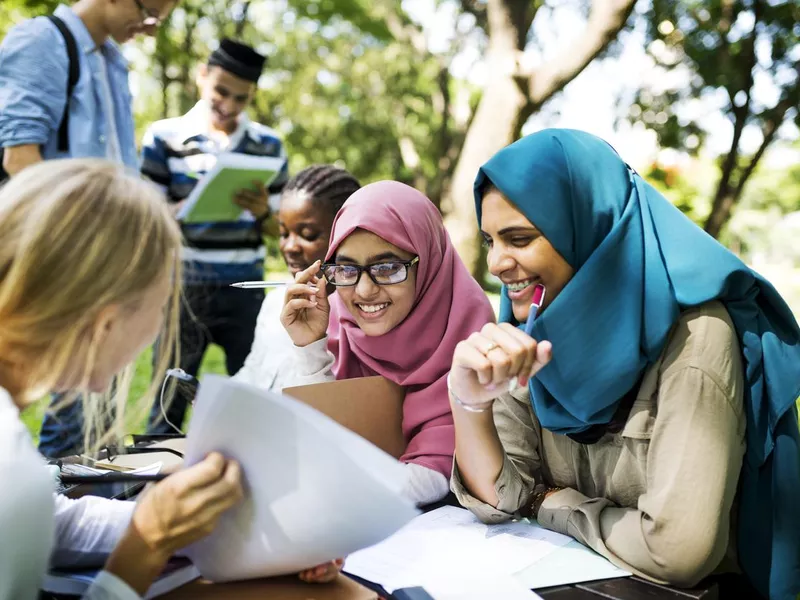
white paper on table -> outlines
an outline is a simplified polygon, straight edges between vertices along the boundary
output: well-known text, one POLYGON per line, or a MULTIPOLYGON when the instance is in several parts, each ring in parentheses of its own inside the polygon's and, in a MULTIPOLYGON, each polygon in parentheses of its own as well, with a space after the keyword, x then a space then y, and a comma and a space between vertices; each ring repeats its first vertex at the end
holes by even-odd
POLYGON ((483 524, 468 510, 446 506, 418 517, 394 535, 379 544, 348 556, 345 563, 345 571, 369 581, 380 584, 390 593, 400 588, 419 586, 446 589, 454 580, 480 578, 488 581, 500 577, 511 576, 570 542, 571 538, 550 531, 527 521, 490 525, 483 524))
MULTIPOLYGON (((70 475, 106 475, 119 473, 119 471, 76 464, 69 464, 62 467, 63 471, 70 475)), ((160 461, 135 469, 123 471, 125 474, 148 475, 155 475, 159 473, 164 463, 160 461)))
POLYGON ((615 566, 609 561, 589 548, 574 540, 567 545, 548 555, 515 575, 515 579, 527 588, 537 589, 562 585, 568 585, 582 582, 630 576, 631 573, 615 566))
POLYGON ((420 512, 401 493, 408 475, 404 466, 371 444, 305 404, 220 376, 206 376, 200 386, 187 438, 186 465, 194 464, 211 451, 217 451, 240 462, 245 475, 247 493, 244 503, 225 514, 212 535, 189 548, 187 553, 204 577, 216 581, 244 579, 293 573, 330 560, 343 557, 382 540, 402 527, 420 512))
POLYGON ((541 597, 510 576, 499 576, 494 578, 474 577, 452 579, 445 585, 438 583, 429 583, 424 586, 425 591, 436 600, 485 600, 489 599, 506 600, 541 600, 541 597))
POLYGON ((128 472, 129 474, 146 475, 157 475, 160 471, 163 465, 163 461, 159 461, 143 467, 138 468, 128 472))

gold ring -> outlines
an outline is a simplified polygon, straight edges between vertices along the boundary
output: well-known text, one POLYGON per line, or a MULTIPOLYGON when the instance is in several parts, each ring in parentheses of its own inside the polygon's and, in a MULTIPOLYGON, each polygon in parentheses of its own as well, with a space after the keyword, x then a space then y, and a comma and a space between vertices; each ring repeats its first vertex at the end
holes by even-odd
POLYGON ((489 347, 484 350, 483 353, 484 355, 488 355, 491 351, 496 349, 499 348, 499 345, 495 343, 491 343, 489 347))

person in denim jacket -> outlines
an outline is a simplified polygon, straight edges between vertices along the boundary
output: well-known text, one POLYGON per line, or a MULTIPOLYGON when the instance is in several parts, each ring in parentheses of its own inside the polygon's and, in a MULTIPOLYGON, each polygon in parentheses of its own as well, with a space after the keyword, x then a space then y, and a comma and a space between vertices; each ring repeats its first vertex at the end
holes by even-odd
MULTIPOLYGON (((0 147, 4 149, 2 167, 12 177, 28 166, 47 159, 92 157, 105 158, 136 169, 138 162, 131 98, 128 82, 128 64, 119 46, 139 34, 152 35, 178 0, 123 0, 113 3, 102 0, 81 0, 70 7, 61 4, 53 14, 63 21, 75 40, 78 51, 80 76, 71 97, 67 98, 69 62, 65 40, 53 23, 43 17, 26 20, 11 29, 0 45, 0 147), (58 151, 58 133, 68 100, 69 151, 58 151)), ((48 412, 42 425, 40 449, 46 455, 55 457, 76 452, 81 446, 83 421, 78 402, 65 409, 48 412)), ((56 396, 53 403, 56 407, 60 397, 56 396)))

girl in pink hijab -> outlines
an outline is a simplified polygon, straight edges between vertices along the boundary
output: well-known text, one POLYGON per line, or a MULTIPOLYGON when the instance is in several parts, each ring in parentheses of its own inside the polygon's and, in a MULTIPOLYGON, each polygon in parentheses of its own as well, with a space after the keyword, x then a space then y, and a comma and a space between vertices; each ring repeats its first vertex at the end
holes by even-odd
POLYGON ((296 276, 296 283, 287 287, 286 302, 280 319, 296 346, 295 384, 381 375, 406 389, 402 424, 407 447, 401 459, 409 469, 407 496, 420 505, 439 500, 448 493, 454 449, 454 429, 446 382, 456 344, 495 319, 486 295, 459 259, 436 207, 419 191, 396 181, 383 181, 364 186, 347 200, 334 222, 325 264, 316 263, 296 276), (319 271, 336 290, 329 298, 324 283, 318 276, 319 271))

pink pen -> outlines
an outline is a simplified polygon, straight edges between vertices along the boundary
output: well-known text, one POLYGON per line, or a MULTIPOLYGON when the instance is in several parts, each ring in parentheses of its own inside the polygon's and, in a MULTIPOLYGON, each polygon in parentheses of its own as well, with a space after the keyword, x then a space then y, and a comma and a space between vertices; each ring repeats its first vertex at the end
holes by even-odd
POLYGON ((537 284, 534 289, 532 301, 524 330, 527 335, 531 336, 535 320, 545 299, 546 289, 543 284, 537 284))
MULTIPOLYGON (((546 293, 546 287, 542 284, 537 284, 534 289, 533 296, 528 316, 526 322, 524 331, 528 336, 532 336, 532 332, 535 321, 544 302, 546 293)), ((509 383, 508 392, 512 392, 517 388, 518 384, 517 378, 513 378, 509 383)))

